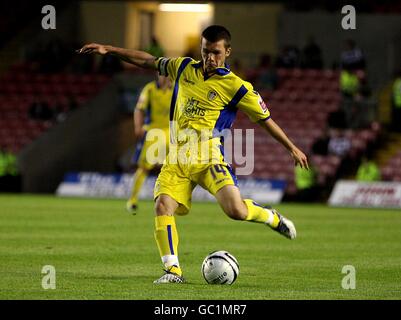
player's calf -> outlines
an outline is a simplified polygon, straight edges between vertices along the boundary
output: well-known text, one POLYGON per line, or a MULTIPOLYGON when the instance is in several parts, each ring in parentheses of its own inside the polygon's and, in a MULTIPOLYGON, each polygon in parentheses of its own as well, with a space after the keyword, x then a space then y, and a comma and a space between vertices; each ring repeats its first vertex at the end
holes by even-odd
POLYGON ((245 220, 247 215, 247 211, 245 206, 232 206, 231 208, 225 211, 225 212, 231 219, 238 220, 245 220))
POLYGON ((218 199, 220 205, 223 210, 231 219, 238 220, 246 220, 247 214, 248 216, 248 211, 246 206, 240 197, 236 198, 230 198, 226 198, 218 199))
POLYGON ((264 207, 249 198, 243 201, 247 205, 248 213, 246 219, 248 221, 258 222, 266 224, 279 233, 290 239, 294 239, 296 236, 296 230, 293 222, 286 218, 280 214, 274 209, 270 207, 264 207))

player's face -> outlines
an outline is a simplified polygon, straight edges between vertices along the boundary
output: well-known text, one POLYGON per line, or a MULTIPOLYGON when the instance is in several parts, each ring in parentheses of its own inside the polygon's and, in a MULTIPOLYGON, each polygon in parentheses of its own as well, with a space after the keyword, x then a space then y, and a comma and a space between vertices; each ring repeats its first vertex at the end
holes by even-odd
POLYGON ((220 40, 216 42, 211 42, 202 37, 201 46, 201 53, 204 67, 206 72, 212 72, 218 67, 224 67, 225 60, 229 56, 231 52, 231 48, 225 48, 225 40, 220 40))

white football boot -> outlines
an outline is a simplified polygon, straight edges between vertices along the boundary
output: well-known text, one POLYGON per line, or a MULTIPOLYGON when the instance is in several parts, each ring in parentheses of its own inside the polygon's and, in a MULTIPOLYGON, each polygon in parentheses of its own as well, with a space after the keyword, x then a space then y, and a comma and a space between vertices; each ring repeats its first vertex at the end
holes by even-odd
POLYGON ((296 238, 296 230, 294 225, 292 221, 286 218, 280 214, 274 209, 270 209, 273 214, 278 216, 279 220, 279 223, 277 227, 272 229, 278 232, 284 236, 292 240, 296 238))
POLYGON ((166 270, 163 271, 166 273, 152 283, 157 284, 176 283, 185 283, 185 279, 181 276, 175 273, 170 271, 171 269, 175 267, 176 266, 173 266, 166 270))

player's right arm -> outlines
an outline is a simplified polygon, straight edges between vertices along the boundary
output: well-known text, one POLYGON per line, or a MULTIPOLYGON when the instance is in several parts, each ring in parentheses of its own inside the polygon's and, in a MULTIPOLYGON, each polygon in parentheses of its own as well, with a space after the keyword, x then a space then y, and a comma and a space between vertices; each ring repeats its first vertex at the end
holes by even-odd
POLYGON ((157 58, 150 54, 146 52, 137 50, 121 48, 108 45, 104 45, 95 43, 91 43, 85 45, 80 49, 76 51, 81 54, 89 54, 94 53, 102 55, 110 54, 114 55, 127 62, 143 68, 157 70, 156 60, 157 58))
POLYGON ((238 91, 237 94, 239 98, 238 108, 245 112, 253 122, 259 123, 271 136, 285 147, 290 153, 294 160, 296 165, 299 165, 303 168, 308 169, 308 163, 307 158, 303 152, 298 148, 294 144, 287 136, 281 128, 271 118, 270 112, 262 98, 258 92, 254 91, 252 86, 248 83, 245 82, 238 91))
POLYGON ((145 133, 145 129, 143 127, 145 115, 143 110, 139 110, 137 108, 134 112, 134 131, 135 137, 137 140, 142 138, 143 137, 145 133))

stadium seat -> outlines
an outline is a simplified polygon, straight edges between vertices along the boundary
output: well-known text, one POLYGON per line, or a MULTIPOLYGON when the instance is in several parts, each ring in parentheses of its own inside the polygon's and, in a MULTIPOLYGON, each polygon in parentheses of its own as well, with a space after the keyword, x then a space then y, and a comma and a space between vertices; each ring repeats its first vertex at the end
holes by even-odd
POLYGON ((291 70, 283 68, 279 68, 278 70, 277 68, 277 74, 280 80, 280 81, 284 81, 285 80, 290 76, 291 72, 291 70))
POLYGON ((32 121, 28 117, 28 110, 34 101, 43 101, 48 103, 51 109, 58 105, 66 111, 69 101, 69 97, 73 98, 77 101, 78 105, 82 105, 104 86, 110 78, 109 76, 100 74, 76 75, 78 74, 65 73, 45 74, 35 71, 33 64, 21 63, 12 66, 8 71, 0 77, 0 111, 2 115, 0 124, 2 140, 6 144, 19 149, 36 137, 42 132, 48 129, 54 124, 49 121, 43 122, 37 121, 38 125, 34 129, 33 125, 26 125, 27 121, 32 121), (5 133, 9 134, 12 133, 13 137, 4 137, 5 133), (24 128, 29 128, 30 131, 24 131, 24 128))

